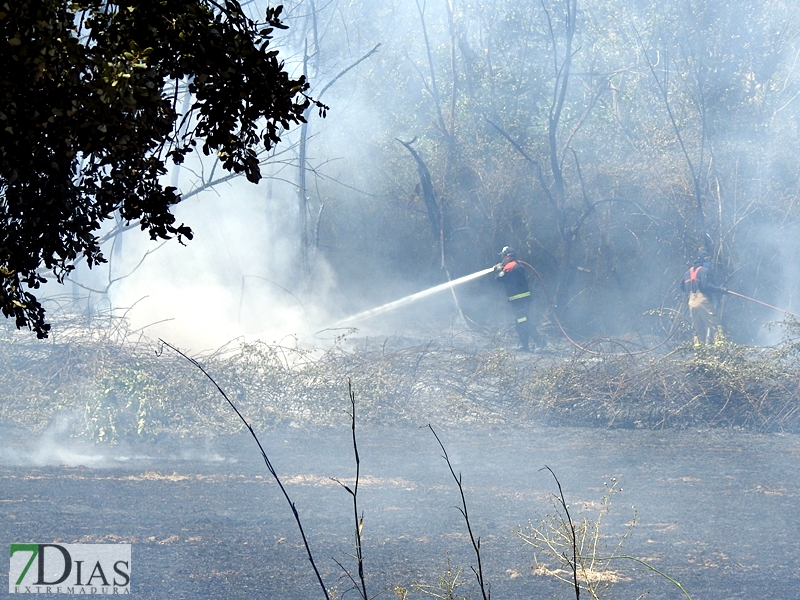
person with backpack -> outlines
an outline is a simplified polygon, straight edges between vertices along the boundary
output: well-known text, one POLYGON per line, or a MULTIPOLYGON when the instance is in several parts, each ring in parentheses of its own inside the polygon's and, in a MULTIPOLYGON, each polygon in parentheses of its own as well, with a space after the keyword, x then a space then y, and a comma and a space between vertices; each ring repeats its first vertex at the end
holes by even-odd
POLYGON ((727 293, 727 289, 715 285, 708 255, 701 254, 685 274, 680 284, 681 289, 688 294, 688 305, 691 319, 695 333, 695 345, 710 344, 723 340, 720 321, 711 299, 711 295, 727 293))

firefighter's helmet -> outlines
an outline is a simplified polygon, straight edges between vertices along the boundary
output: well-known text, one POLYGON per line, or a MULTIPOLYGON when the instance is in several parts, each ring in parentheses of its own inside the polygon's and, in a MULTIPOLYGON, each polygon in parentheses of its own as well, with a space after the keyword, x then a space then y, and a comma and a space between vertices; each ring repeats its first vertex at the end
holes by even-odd
POLYGON ((501 251, 499 254, 501 257, 512 256, 512 257, 516 256, 516 251, 513 247, 505 246, 501 251))

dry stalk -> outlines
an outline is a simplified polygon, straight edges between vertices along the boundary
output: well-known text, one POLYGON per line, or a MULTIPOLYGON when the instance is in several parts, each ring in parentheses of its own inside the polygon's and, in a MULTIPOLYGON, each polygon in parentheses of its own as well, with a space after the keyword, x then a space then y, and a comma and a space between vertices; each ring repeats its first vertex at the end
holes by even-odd
POLYGON ((296 506, 290 497, 266 453, 253 428, 219 385, 199 362, 183 353, 174 346, 160 339, 162 344, 177 353, 202 372, 209 381, 213 384, 247 429, 255 441, 257 445, 268 470, 278 485, 284 497, 289 505, 298 528, 310 563, 326 600, 330 600, 328 592, 314 559, 296 506))
POLYGON ((471 567, 477 579, 482 596, 484 600, 489 600, 490 595, 485 584, 482 563, 480 537, 476 538, 472 530, 471 523, 469 518, 461 474, 456 475, 451 462, 444 446, 431 424, 427 426, 430 429, 437 441, 443 453, 443 457, 447 464, 451 474, 456 482, 461 498, 461 506, 457 508, 464 518, 473 549, 476 555, 477 567, 471 567))

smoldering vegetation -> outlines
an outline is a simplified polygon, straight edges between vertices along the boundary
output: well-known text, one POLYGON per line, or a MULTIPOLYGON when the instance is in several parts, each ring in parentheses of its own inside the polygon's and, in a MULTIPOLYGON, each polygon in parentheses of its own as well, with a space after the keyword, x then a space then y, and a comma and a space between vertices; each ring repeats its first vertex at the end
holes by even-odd
MULTIPOLYGON (((357 394, 360 425, 507 425, 535 423, 646 429, 700 427, 735 428, 761 432, 800 432, 800 325, 786 322, 784 341, 775 347, 754 349, 734 344, 694 348, 688 343, 671 342, 653 351, 633 350, 621 342, 602 339, 584 342, 580 348, 559 341, 548 354, 519 354, 506 349, 502 340, 473 332, 422 341, 406 338, 365 338, 350 329, 324 347, 310 348, 289 337, 277 344, 236 342, 195 357, 257 429, 315 426, 347 427, 347 381, 357 394)), ((7 328, 0 343, 0 421, 37 434, 56 422, 64 434, 93 441, 112 442, 221 435, 239 431, 242 425, 211 384, 194 365, 159 342, 129 331, 125 320, 107 316, 91 322, 60 320, 56 335, 44 343, 7 328)))

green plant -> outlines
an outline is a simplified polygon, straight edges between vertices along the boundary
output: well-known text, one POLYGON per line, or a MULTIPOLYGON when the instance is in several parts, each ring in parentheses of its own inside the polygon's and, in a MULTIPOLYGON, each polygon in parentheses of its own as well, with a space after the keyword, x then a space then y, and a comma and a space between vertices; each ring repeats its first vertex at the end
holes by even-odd
MULTIPOLYGON (((459 594, 458 590, 466 585, 466 583, 463 578, 463 568, 452 565, 450 556, 448 552, 445 559, 445 563, 439 571, 438 580, 435 585, 420 583, 415 583, 411 585, 412 589, 425 595, 443 600, 467 600, 468 596, 459 594)), ((398 594, 396 589, 396 593, 401 600, 407 598, 407 590, 404 595, 398 594)))

